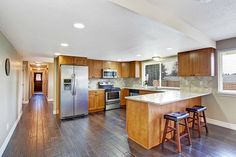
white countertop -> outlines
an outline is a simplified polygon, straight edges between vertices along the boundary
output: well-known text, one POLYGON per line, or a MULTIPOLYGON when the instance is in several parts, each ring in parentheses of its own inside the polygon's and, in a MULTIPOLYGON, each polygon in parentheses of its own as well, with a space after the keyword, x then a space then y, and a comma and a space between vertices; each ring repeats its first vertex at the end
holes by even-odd
POLYGON ((202 96, 210 95, 212 93, 210 92, 186 92, 178 90, 160 90, 165 92, 161 93, 147 94, 146 95, 132 96, 126 97, 126 99, 131 100, 137 101, 144 102, 157 105, 162 105, 171 103, 183 100, 185 100, 202 96))
POLYGON ((140 90, 155 91, 159 91, 174 90, 178 90, 181 88, 167 87, 161 87, 163 88, 155 87, 144 87, 140 86, 142 87, 123 87, 120 89, 131 89, 140 90))
POLYGON ((89 88, 89 91, 94 91, 103 90, 104 92, 105 89, 93 88, 89 88))

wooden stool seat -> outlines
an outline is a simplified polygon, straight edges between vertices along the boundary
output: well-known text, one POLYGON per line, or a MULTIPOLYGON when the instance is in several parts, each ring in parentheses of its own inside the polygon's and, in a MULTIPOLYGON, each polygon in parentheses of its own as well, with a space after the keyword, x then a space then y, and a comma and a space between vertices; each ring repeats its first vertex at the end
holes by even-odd
POLYGON ((186 111, 191 112, 201 112, 206 110, 208 108, 204 106, 195 106, 191 108, 186 108, 186 111))
POLYGON ((180 154, 181 150, 181 141, 180 143, 181 138, 186 137, 188 138, 189 145, 193 144, 192 143, 191 138, 189 131, 188 122, 187 120, 189 116, 189 114, 184 112, 175 112, 167 114, 164 115, 164 119, 166 119, 166 121, 163 135, 162 144, 163 148, 166 141, 169 141, 177 145, 177 150, 180 154), (174 132, 174 140, 171 138, 167 138, 167 134, 172 133, 174 132), (180 125, 186 126, 185 127, 185 129, 183 133, 180 133, 180 125), (169 122, 172 122, 170 121, 174 122, 174 127, 169 126, 169 122), (184 120, 184 123, 180 123, 181 120, 184 120))
POLYGON ((204 126, 206 130, 206 133, 208 133, 208 129, 206 120, 205 111, 208 108, 204 106, 195 106, 191 108, 186 108, 186 110, 189 114, 190 116, 192 112, 193 113, 192 116, 191 116, 187 119, 191 119, 187 122, 190 123, 192 123, 192 129, 194 130, 195 125, 197 125, 197 129, 199 138, 201 137, 201 130, 204 126), (203 122, 202 123, 201 118, 203 118, 203 122), (195 123, 196 122, 198 123, 195 123))

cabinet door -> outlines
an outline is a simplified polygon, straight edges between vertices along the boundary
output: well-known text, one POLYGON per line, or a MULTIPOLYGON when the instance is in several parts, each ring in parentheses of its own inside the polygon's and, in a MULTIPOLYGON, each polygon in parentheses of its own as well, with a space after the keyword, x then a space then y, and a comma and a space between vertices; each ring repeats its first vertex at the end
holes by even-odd
POLYGON ((93 70, 94 68, 93 74, 94 78, 102 78, 102 73, 103 65, 103 61, 98 60, 94 60, 93 65, 93 70))
POLYGON ((121 76, 122 78, 126 78, 130 77, 130 63, 128 62, 122 62, 121 65, 121 76))
POLYGON ((190 53, 186 52, 182 53, 179 53, 178 56, 178 75, 181 76, 190 76, 192 75, 191 71, 192 65, 190 61, 190 53))
POLYGON ((141 76, 141 62, 137 61, 134 61, 130 62, 130 77, 135 78, 140 78, 141 76))
POLYGON ((81 65, 84 66, 82 65, 87 65, 87 58, 83 57, 73 57, 74 66, 75 65, 81 65))
POLYGON ((89 78, 93 78, 94 76, 94 69, 93 62, 94 64, 93 60, 90 60, 89 58, 88 62, 89 76, 89 78))
POLYGON ((121 89, 121 93, 120 100, 121 106, 122 106, 126 105, 126 101, 125 97, 129 96, 129 89, 121 89))
POLYGON ((204 49, 196 51, 192 52, 191 53, 192 64, 193 76, 214 76, 214 49, 212 52, 212 49, 204 49))
POLYGON ((88 110, 91 111, 96 110, 96 103, 97 105, 96 98, 96 92, 94 91, 89 91, 89 98, 88 103, 89 101, 88 106, 88 110))
POLYGON ((62 65, 60 64, 65 65, 73 65, 73 57, 69 56, 59 56, 59 65, 62 65))
POLYGON ((104 109, 105 107, 105 96, 104 91, 98 91, 96 97, 96 109, 104 109))

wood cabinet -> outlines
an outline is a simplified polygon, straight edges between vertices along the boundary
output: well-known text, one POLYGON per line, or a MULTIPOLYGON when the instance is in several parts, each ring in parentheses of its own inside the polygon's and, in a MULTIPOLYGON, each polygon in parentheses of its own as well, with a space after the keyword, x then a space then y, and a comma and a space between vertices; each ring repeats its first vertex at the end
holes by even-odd
POLYGON ((126 105, 126 102, 125 97, 129 96, 129 89, 121 89, 120 101, 121 107, 126 105))
POLYGON ((141 70, 142 66, 141 68, 141 62, 139 61, 134 61, 130 62, 130 77, 133 78, 141 78, 141 70))
POLYGON ((126 78, 130 77, 130 62, 122 62, 121 65, 121 76, 122 78, 126 78))
POLYGON ((102 78, 103 61, 99 60, 88 60, 89 74, 89 78, 102 78))
POLYGON ((204 48, 206 49, 202 49, 191 51, 178 53, 178 72, 179 76, 214 76, 215 74, 215 49, 211 48, 204 48))
POLYGON ((59 65, 79 65, 84 66, 82 65, 87 65, 87 58, 85 57, 81 57, 67 56, 58 56, 59 65))
POLYGON ((91 90, 93 91, 89 91, 88 109, 89 113, 101 111, 103 111, 105 107, 105 94, 104 90, 91 90))

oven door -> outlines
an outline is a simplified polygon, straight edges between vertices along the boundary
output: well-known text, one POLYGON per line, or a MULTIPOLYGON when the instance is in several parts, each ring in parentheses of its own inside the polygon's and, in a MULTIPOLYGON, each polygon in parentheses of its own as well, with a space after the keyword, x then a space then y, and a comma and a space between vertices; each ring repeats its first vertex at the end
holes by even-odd
POLYGON ((115 102, 120 101, 120 91, 108 91, 110 92, 106 92, 106 102, 115 102))

